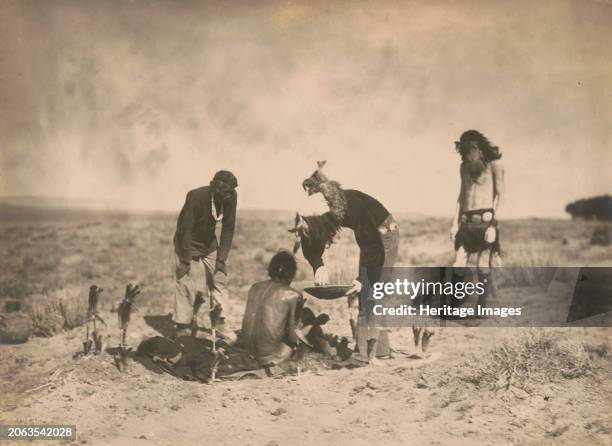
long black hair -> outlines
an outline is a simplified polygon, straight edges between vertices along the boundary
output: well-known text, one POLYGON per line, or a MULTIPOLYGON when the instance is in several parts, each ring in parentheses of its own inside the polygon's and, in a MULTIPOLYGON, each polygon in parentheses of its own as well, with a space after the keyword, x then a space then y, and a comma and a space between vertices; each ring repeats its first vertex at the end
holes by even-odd
POLYGON ((480 132, 476 130, 468 130, 461 135, 460 140, 455 142, 456 150, 461 156, 463 161, 466 161, 467 153, 474 147, 474 143, 481 151, 485 162, 489 162, 500 159, 502 156, 499 147, 495 146, 480 132))

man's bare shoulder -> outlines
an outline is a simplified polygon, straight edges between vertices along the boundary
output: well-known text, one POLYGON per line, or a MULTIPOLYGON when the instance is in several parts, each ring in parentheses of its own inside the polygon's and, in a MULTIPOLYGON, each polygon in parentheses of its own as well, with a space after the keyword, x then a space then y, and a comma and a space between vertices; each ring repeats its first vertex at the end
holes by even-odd
POLYGON ((504 166, 502 161, 498 159, 499 160, 494 160, 490 162, 491 167, 493 171, 502 171, 504 170, 504 166))
POLYGON ((298 299, 301 295, 301 293, 293 288, 287 285, 269 279, 262 281, 258 282, 252 285, 249 290, 249 294, 253 293, 257 293, 261 290, 265 288, 276 291, 281 293, 281 298, 288 300, 298 299))
POLYGON ((269 280, 265 280, 253 284, 250 288, 249 291, 249 293, 256 292, 264 287, 272 281, 269 280))
POLYGON ((293 288, 289 286, 286 286, 283 291, 283 299, 286 301, 293 303, 293 302, 297 302, 301 296, 301 293, 293 288))

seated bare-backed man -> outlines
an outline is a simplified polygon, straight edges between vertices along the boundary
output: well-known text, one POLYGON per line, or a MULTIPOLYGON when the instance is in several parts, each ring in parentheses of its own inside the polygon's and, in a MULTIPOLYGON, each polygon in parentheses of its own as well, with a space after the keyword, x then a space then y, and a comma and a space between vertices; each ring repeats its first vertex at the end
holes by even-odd
POLYGON ((174 240, 175 251, 177 259, 174 321, 177 328, 177 336, 191 334, 197 316, 193 311, 199 307, 194 304, 198 295, 212 299, 211 313, 216 315, 215 325, 218 331, 230 343, 235 341, 235 335, 225 327, 224 320, 228 310, 227 295, 227 275, 226 262, 231 249, 235 226, 237 203, 237 179, 231 172, 222 170, 217 172, 208 186, 204 186, 190 191, 179 215, 174 240), (221 224, 220 241, 216 238, 216 225, 221 224))
POLYGON ((268 267, 269 280, 256 283, 249 289, 240 338, 240 343, 257 362, 261 366, 268 366, 277 365, 289 359, 298 341, 297 333, 303 301, 302 295, 290 286, 296 274, 297 266, 294 256, 287 251, 282 250, 273 256, 268 267))
MULTIPOLYGON (((471 256, 475 256, 479 279, 485 286, 485 293, 479 296, 478 304, 485 307, 490 287, 490 268, 495 257, 499 255, 500 250, 498 226, 500 207, 505 190, 504 177, 504 169, 500 160, 502 156, 498 147, 492 145, 483 134, 475 130, 468 130, 462 134, 459 141, 455 142, 456 150, 461 156, 462 162, 460 168, 461 185, 450 235, 451 241, 454 241, 456 253, 453 268, 453 281, 462 281, 471 256)), ((450 301, 454 305, 460 305, 463 301, 454 299, 450 301)))
POLYGON ((329 180, 322 170, 326 162, 318 162, 318 168, 311 176, 303 181, 302 186, 309 196, 321 193, 327 204, 326 212, 319 215, 304 216, 298 215, 294 231, 299 238, 304 256, 313 268, 316 285, 325 285, 328 281, 328 274, 322 258, 325 248, 330 245, 339 229, 344 226, 354 231, 356 241, 360 249, 359 268, 359 275, 349 293, 349 308, 354 307, 355 299, 358 304, 357 322, 351 321, 359 352, 359 359, 371 363, 376 361, 377 353, 380 353, 378 340, 382 335, 381 344, 388 346, 388 335, 377 328, 369 325, 367 320, 368 308, 368 290, 362 285, 367 283, 371 284, 383 280, 383 269, 394 266, 398 254, 399 238, 399 228, 389 211, 376 199, 358 190, 342 189, 336 181, 329 180))

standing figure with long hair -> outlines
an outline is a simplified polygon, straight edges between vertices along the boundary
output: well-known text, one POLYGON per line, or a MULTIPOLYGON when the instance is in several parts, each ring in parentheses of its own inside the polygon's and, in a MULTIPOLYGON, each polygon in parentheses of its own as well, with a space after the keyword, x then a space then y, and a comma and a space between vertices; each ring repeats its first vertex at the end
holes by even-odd
MULTIPOLYGON (((463 281, 466 267, 471 255, 475 256, 480 281, 485 285, 485 293, 479 296, 478 304, 485 307, 490 285, 490 268, 495 257, 499 256, 500 250, 498 221, 500 216, 500 205, 505 194, 504 169, 500 160, 502 156, 498 147, 492 145, 483 134, 475 130, 468 130, 461 135, 460 140, 455 142, 455 146, 462 159, 460 170, 461 185, 450 234, 455 248, 455 259, 453 267, 453 281, 463 281)), ((451 303, 459 306, 463 301, 454 298, 451 303)))

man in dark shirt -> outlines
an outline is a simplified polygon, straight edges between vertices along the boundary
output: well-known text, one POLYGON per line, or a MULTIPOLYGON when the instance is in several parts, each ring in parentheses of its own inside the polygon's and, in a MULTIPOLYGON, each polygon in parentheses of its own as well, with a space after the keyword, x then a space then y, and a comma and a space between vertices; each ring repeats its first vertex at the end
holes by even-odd
POLYGON ((194 318, 194 302, 198 293, 211 298, 215 314, 219 315, 217 327, 221 332, 229 335, 230 331, 224 329, 223 321, 228 309, 226 284, 227 280, 226 262, 231 248, 235 226, 237 202, 237 179, 230 171, 218 171, 209 186, 204 186, 190 191, 179 215, 174 240, 175 251, 177 259, 175 305, 174 320, 180 335, 191 329, 194 318), (222 227, 219 242, 216 236, 216 224, 220 222, 222 227))

